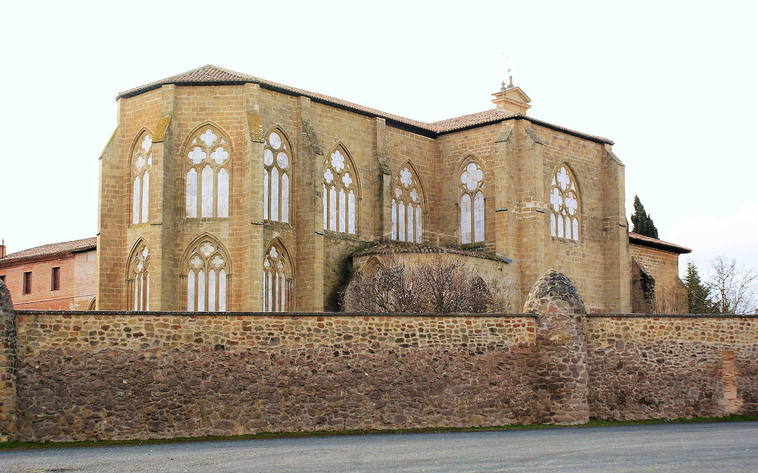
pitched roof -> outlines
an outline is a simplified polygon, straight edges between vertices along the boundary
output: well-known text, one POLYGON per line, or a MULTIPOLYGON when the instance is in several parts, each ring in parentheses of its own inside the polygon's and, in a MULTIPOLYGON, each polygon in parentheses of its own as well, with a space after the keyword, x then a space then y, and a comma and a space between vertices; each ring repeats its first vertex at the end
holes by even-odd
POLYGON ((680 254, 685 254, 693 252, 690 248, 685 247, 658 239, 633 232, 628 232, 629 243, 634 244, 661 249, 680 254))
POLYGON ((23 250, 9 254, 0 259, 0 266, 4 266, 8 263, 17 263, 26 260, 36 258, 50 257, 95 249, 97 245, 97 237, 88 238, 70 241, 48 244, 23 250))
POLYGON ((484 249, 465 249, 450 247, 444 247, 406 242, 392 241, 382 241, 355 252, 351 256, 356 257, 385 254, 420 253, 454 254, 511 263, 511 259, 503 257, 484 249))
POLYGON ((383 118, 390 124, 424 136, 431 137, 475 127, 487 125, 511 119, 523 119, 542 126, 600 143, 614 144, 609 139, 579 132, 538 120, 527 116, 508 113, 501 110, 493 109, 430 123, 420 121, 392 114, 337 98, 281 84, 212 65, 206 65, 197 68, 121 92, 117 95, 117 99, 131 97, 160 87, 167 84, 184 85, 241 85, 247 83, 253 83, 267 89, 290 95, 305 96, 316 102, 333 106, 364 115, 383 118))

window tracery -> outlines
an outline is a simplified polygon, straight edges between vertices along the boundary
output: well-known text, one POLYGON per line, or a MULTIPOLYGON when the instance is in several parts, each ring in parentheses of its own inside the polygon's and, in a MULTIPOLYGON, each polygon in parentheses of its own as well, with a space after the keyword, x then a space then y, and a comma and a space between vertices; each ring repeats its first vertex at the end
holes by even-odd
POLYGON ((150 171, 153 163, 152 144, 152 138, 150 134, 144 133, 142 137, 138 140, 133 153, 132 162, 132 173, 133 177, 132 184, 132 224, 147 223, 149 216, 149 205, 150 171))
POLYGON ((229 191, 230 177, 228 169, 230 155, 228 140, 222 132, 209 124, 198 129, 191 138, 188 149, 185 153, 189 167, 186 176, 186 216, 191 218, 202 217, 228 217, 229 211, 229 191))
POLYGON ((273 130, 265 138, 263 162, 264 166, 263 187, 263 208, 264 220, 274 221, 289 222, 290 204, 289 204, 291 164, 291 147, 282 130, 273 130))
POLYGON ((554 174, 551 181, 550 194, 550 235, 554 237, 570 240, 578 241, 580 233, 579 225, 580 209, 578 193, 573 174, 564 164, 554 174))
POLYGON ((228 293, 228 257, 218 243, 210 238, 203 238, 193 247, 189 254, 186 265, 186 307, 188 311, 209 311, 226 312, 228 293))
POLYGON ((148 268, 149 258, 149 252, 147 246, 142 242, 133 253, 131 259, 129 266, 128 287, 131 310, 136 311, 145 311, 149 310, 149 272, 148 268))
POLYGON ((357 212, 358 186, 356 169, 346 150, 340 146, 331 153, 329 157, 325 160, 322 189, 323 209, 323 229, 332 231, 353 234, 357 234, 357 212))
POLYGON ((484 174, 479 165, 474 162, 469 162, 463 169, 460 175, 460 196, 459 200, 460 214, 460 240, 462 244, 483 242, 485 238, 485 218, 484 195, 483 189, 484 181, 484 174))
POLYGON ((279 242, 273 241, 270 245, 264 257, 262 272, 262 285, 263 311, 276 312, 282 312, 290 310, 292 295, 292 275, 291 264, 284 248, 279 242))
POLYGON ((423 239, 423 209, 424 201, 423 194, 418 177, 409 166, 404 166, 393 180, 393 197, 391 203, 391 238, 394 240, 421 243, 423 239))

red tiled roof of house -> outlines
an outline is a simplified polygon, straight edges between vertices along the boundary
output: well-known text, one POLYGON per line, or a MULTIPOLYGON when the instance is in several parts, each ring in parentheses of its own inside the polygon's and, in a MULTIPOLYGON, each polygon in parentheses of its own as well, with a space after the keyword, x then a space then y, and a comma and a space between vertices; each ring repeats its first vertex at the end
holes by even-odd
POLYGON ((247 83, 253 83, 265 88, 287 94, 309 97, 316 102, 334 106, 364 115, 383 118, 391 124, 395 124, 414 132, 425 136, 432 137, 474 127, 487 125, 511 119, 527 120, 535 124, 600 143, 614 144, 609 139, 583 133, 529 117, 493 109, 430 123, 420 121, 392 114, 337 98, 281 84, 212 65, 207 65, 124 91, 118 94, 117 98, 128 98, 160 87, 167 84, 184 85, 239 85, 247 83))
POLYGON ((22 260, 52 256, 96 249, 97 243, 97 237, 83 239, 56 243, 48 244, 23 250, 9 254, 0 259, 0 265, 6 265, 6 263, 16 263, 22 260))
POLYGON ((667 250, 679 254, 685 254, 693 252, 690 248, 685 247, 658 239, 633 232, 628 233, 629 242, 633 244, 667 250))
POLYGON ((509 263, 513 260, 503 257, 484 249, 466 249, 450 247, 444 247, 406 242, 390 241, 381 241, 364 249, 356 251, 351 256, 356 257, 384 254, 421 253, 453 254, 493 260, 509 263))

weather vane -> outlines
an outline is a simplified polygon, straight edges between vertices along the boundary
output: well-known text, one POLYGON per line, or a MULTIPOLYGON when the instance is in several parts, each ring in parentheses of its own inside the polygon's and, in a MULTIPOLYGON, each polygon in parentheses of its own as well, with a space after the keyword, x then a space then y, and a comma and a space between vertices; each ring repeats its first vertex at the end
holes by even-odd
POLYGON ((504 60, 507 72, 508 80, 507 87, 505 81, 501 82, 501 90, 506 90, 506 88, 510 88, 514 87, 512 77, 512 60, 510 56, 506 56, 504 60))

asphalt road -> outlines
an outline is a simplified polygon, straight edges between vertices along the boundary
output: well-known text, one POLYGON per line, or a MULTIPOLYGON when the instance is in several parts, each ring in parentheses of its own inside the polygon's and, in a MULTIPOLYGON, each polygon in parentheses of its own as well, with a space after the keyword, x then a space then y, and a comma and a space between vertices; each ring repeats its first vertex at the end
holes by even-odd
POLYGON ((351 436, 188 443, 152 446, 77 448, 0 452, 0 472, 88 472, 196 472, 200 473, 233 472, 424 472, 446 473, 501 472, 535 473, 572 472, 582 473, 609 472, 758 473, 758 422, 737 423, 689 424, 462 433, 351 436))

